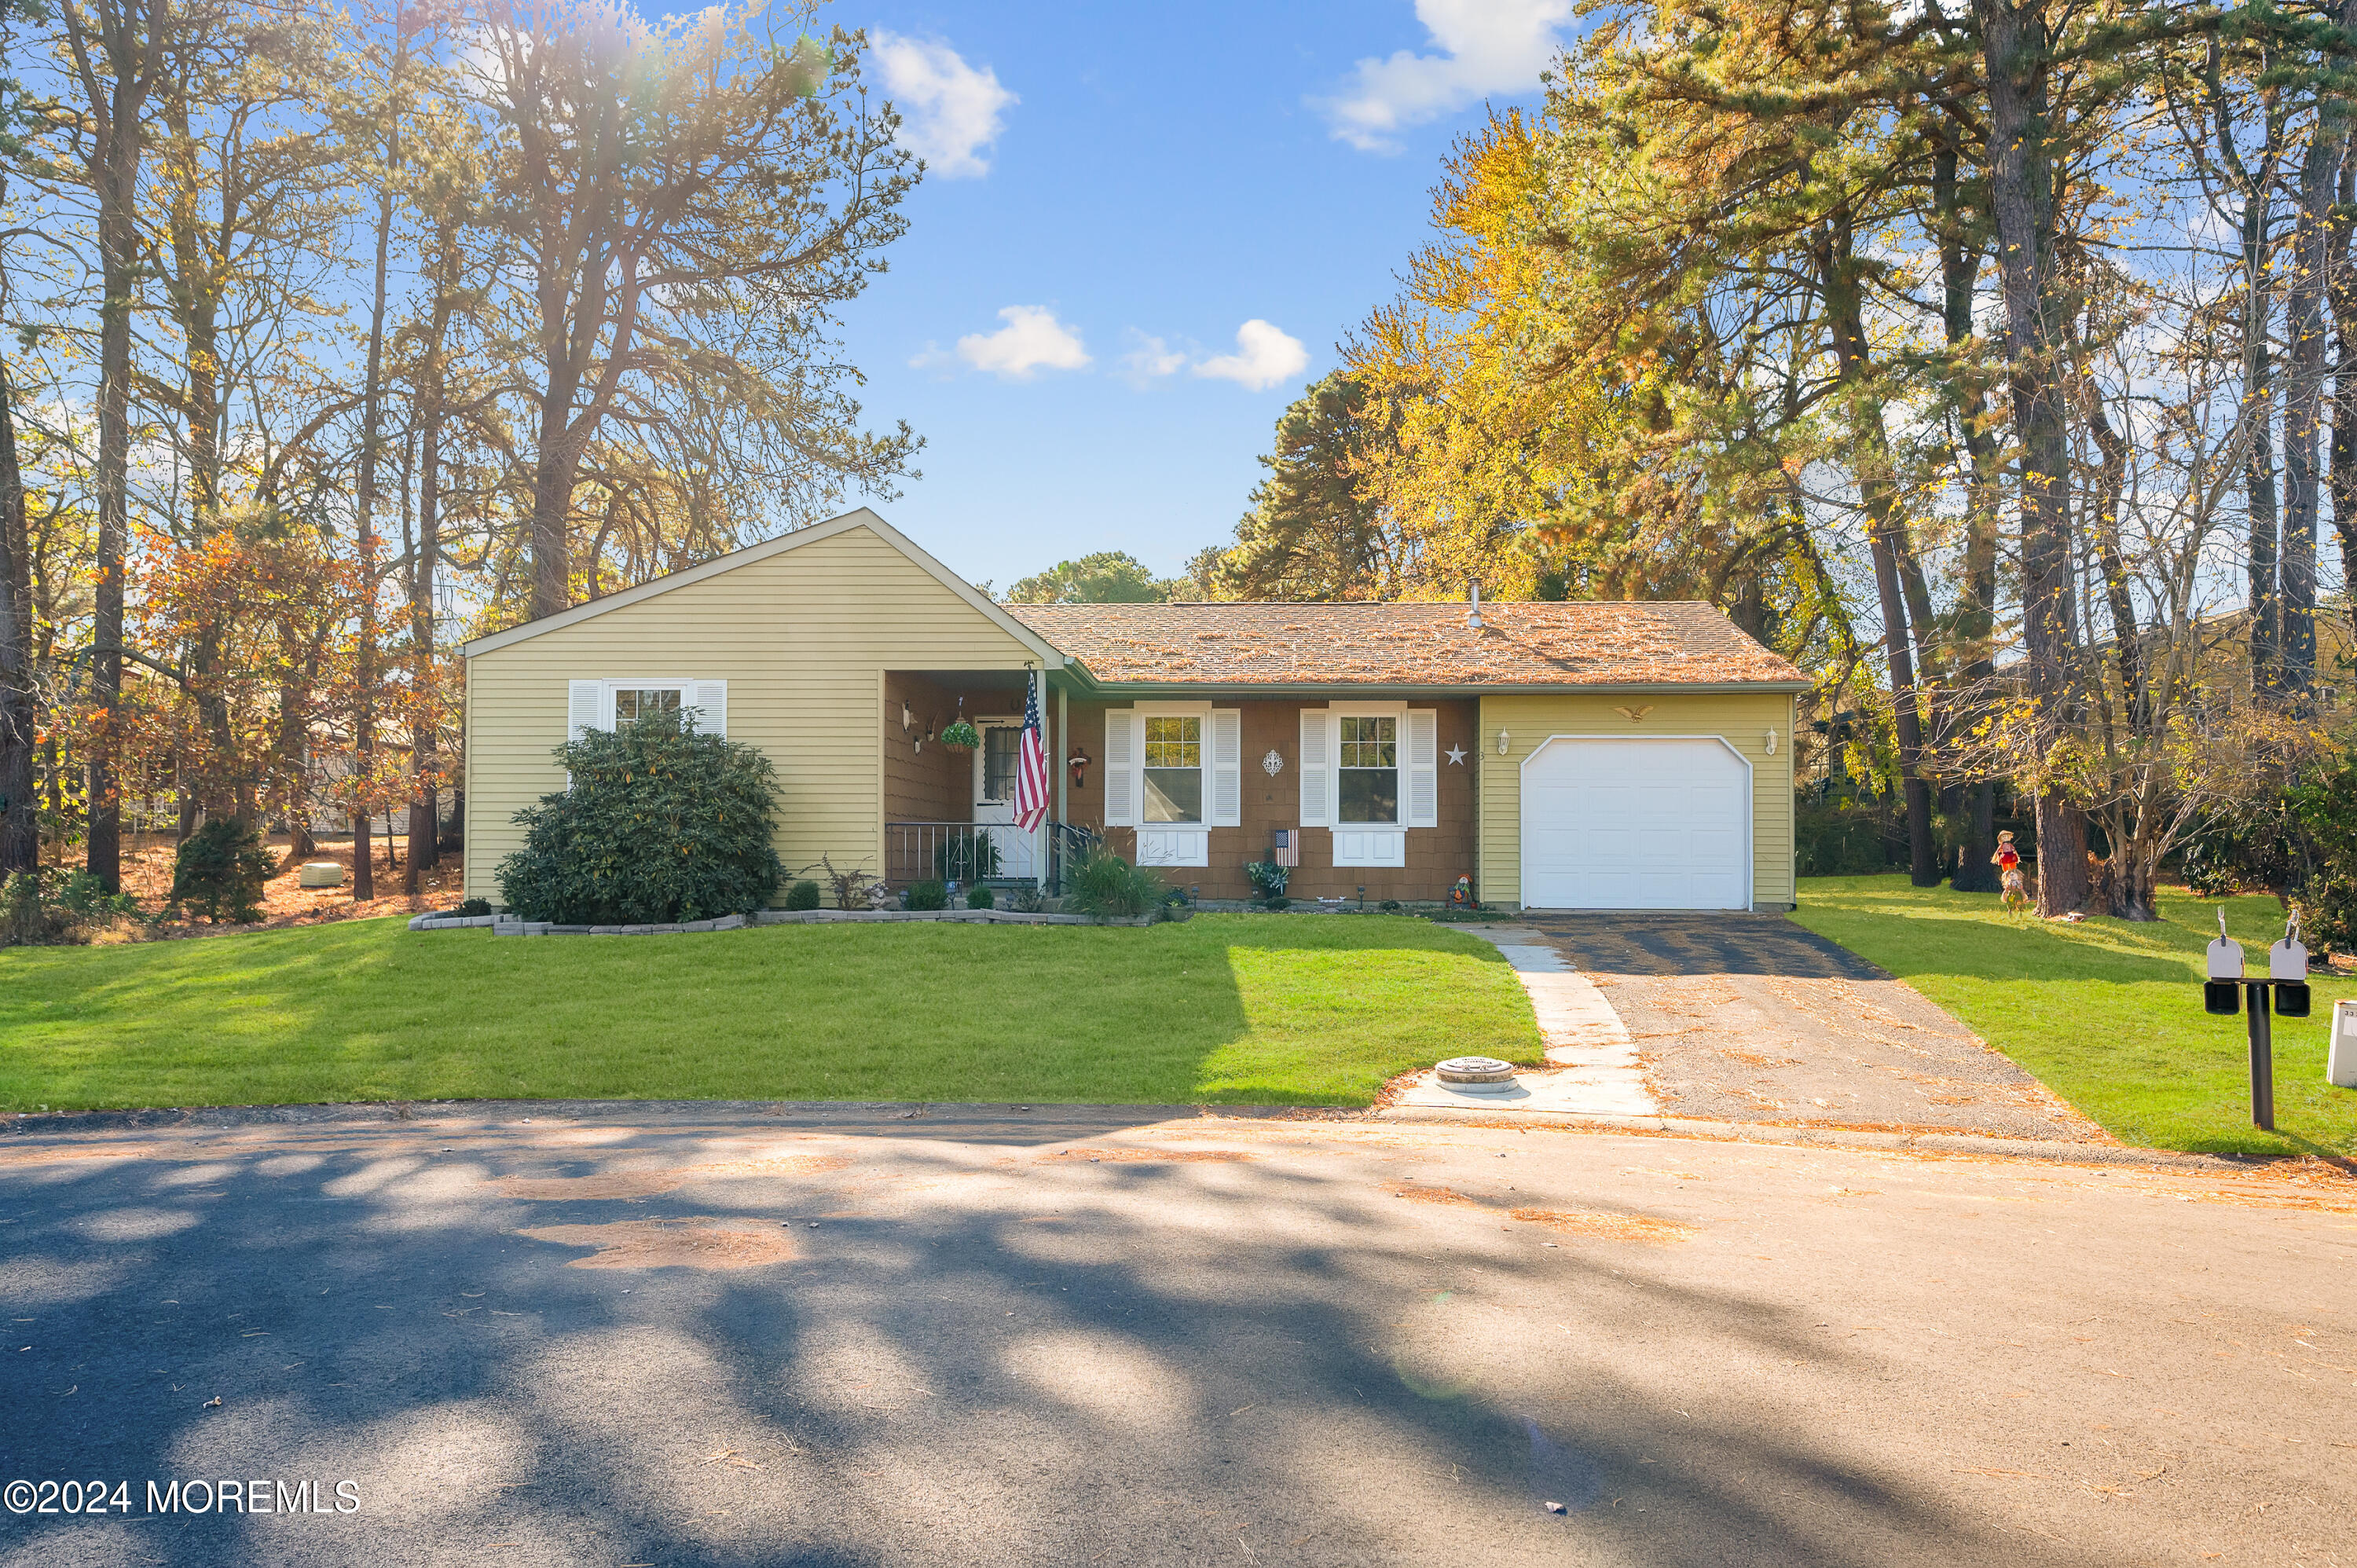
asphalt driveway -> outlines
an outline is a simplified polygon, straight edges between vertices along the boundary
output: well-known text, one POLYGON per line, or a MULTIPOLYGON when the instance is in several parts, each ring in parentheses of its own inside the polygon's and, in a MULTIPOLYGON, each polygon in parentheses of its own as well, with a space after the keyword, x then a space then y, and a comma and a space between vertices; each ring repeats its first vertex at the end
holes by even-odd
POLYGON ((0 1480, 10 1509, 79 1500, 85 1513, 0 1512, 0 1564, 2069 1564, 2348 1561, 2357 1203, 2337 1175, 2311 1182, 1513 1129, 1040 1108, 541 1107, 371 1110, 310 1123, 210 1115, 191 1125, 0 1137, 0 1480))
POLYGON ((1721 1121, 1970 1132, 2009 1137, 2110 1143, 2107 1136, 2007 1058, 1986 1047, 1957 1020, 1882 970, 1778 915, 1682 913, 1535 913, 1526 919, 1597 984, 1632 1037, 1664 1115, 1721 1121))

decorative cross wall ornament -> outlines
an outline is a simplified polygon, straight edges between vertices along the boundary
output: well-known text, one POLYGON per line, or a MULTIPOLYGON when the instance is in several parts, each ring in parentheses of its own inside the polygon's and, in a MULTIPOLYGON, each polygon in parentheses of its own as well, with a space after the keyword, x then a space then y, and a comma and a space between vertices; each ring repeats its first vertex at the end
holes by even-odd
POLYGON ((1284 760, 1278 749, 1271 748, 1262 759, 1262 765, 1265 772, 1273 778, 1282 771, 1284 765, 1284 760))
POLYGON ((1456 766, 1462 766, 1467 754, 1462 747, 1453 747, 1446 753, 1449 765, 1456 766))

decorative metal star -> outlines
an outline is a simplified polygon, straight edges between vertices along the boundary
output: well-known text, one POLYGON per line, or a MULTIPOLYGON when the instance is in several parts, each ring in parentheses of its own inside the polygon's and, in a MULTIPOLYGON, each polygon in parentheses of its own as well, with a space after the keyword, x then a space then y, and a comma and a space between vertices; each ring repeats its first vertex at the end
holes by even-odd
POLYGON ((1451 766, 1461 766, 1467 754, 1463 748, 1453 747, 1445 754, 1451 766))

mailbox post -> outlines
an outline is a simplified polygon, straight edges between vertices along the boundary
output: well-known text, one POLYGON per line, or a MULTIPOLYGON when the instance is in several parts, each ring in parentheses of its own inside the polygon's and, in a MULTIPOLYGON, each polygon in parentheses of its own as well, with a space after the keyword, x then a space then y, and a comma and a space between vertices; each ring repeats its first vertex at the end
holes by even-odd
POLYGON ((2218 911, 2220 935, 2208 948, 2205 1011, 2221 1016, 2242 1012, 2247 1020, 2252 1114, 2255 1127, 2275 1131, 2271 1016, 2307 1017, 2310 1012, 2307 949, 2298 940, 2298 916, 2288 923, 2285 939, 2270 947, 2267 973, 2262 977, 2246 974, 2242 947, 2226 935, 2223 908, 2218 911))

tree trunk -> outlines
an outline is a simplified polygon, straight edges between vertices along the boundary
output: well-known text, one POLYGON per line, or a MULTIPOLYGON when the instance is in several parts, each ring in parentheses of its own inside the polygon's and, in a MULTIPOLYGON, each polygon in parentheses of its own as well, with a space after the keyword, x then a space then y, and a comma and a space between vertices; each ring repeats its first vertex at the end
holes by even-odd
POLYGON ((438 739, 440 699, 436 662, 436 593, 439 561, 439 482, 445 387, 442 353, 451 306, 447 281, 438 277, 421 379, 418 413, 423 425, 418 489, 418 528, 412 577, 412 639, 414 654, 412 725, 413 792, 410 806, 409 854, 404 889, 414 896, 424 891, 425 875, 439 865, 438 739), (424 842, 420 843, 418 822, 425 823, 424 842))
MULTIPOLYGON (((2357 280, 2351 277, 2352 214, 2357 214, 2357 157, 2344 155, 2330 236, 2328 287, 2335 334, 2330 481, 2333 522, 2341 550, 2343 585, 2357 585, 2357 280)), ((2357 632, 2357 589, 2347 594, 2352 630, 2357 632)))
POLYGON ((1942 879, 1932 832, 1931 789, 1922 773, 1923 736, 1913 654, 1913 627, 1900 576, 1904 532, 1880 400, 1871 385, 1873 371, 1862 320, 1862 306, 1846 217, 1828 220, 1817 257, 1830 328, 1847 394, 1847 414, 1855 444, 1857 480, 1868 519, 1868 544, 1881 604, 1886 657, 1892 692, 1912 885, 1935 886, 1942 879))
POLYGON ((113 115, 98 191, 102 285, 95 479, 98 521, 90 704, 93 712, 89 744, 85 870, 112 893, 121 889, 120 724, 123 688, 132 319, 140 248, 135 216, 139 157, 138 105, 126 89, 132 78, 129 60, 114 59, 113 115))
MULTIPOLYGON (((2073 721, 2079 698, 2071 542, 2067 413, 2061 378, 2069 313, 2056 266, 2056 196, 2051 145, 2049 45, 2044 0, 1973 0, 1982 34, 1989 88, 1990 202, 2000 261, 2009 387, 2019 456, 2024 693, 2036 707, 2039 730, 2050 738, 2073 721)), ((2078 908, 2087 894, 2083 814, 2056 788, 2049 785, 2037 798, 2038 909, 2050 918, 2078 908)))
MULTIPOLYGON (((1955 677, 1933 745, 1943 748, 1951 743, 1950 727, 1967 727, 1987 712, 1994 682, 2001 459, 1978 367, 1964 361, 1977 333, 1975 312, 1981 253, 1964 221, 1958 174, 1963 132, 1952 124, 1933 164, 1933 193, 1943 278, 1944 332, 1950 358, 1943 375, 1968 466, 1964 546, 1953 622, 1955 677)), ((1951 885, 1958 891, 1996 892, 2000 886, 1995 865, 1994 781, 1985 779, 1961 789, 1964 832, 1951 885)))
POLYGON ((382 360, 393 194, 392 182, 401 164, 402 90, 408 40, 404 16, 397 6, 394 20, 396 38, 388 86, 387 154, 381 185, 375 236, 373 287, 366 362, 357 499, 360 610, 355 664, 357 707, 354 722, 355 768, 353 901, 367 901, 375 897, 371 832, 374 765, 376 680, 376 541, 374 524, 382 407, 382 360))
POLYGON ((39 853, 35 768, 38 727, 33 689, 33 611, 29 530, 15 434, 13 382, 5 358, 0 358, 0 882, 13 872, 38 870, 39 853))
MULTIPOLYGON (((2284 426, 2286 497, 2280 569, 2279 686, 2291 702, 2301 704, 2313 686, 2316 654, 2316 557, 2319 492, 2319 443, 2329 365, 2324 299, 2330 262, 2332 209, 2347 135, 2347 98, 2337 89, 2321 91, 2300 172, 2291 275, 2285 293, 2289 368, 2284 426)), ((2346 26, 2357 0, 2341 0, 2329 8, 2335 22, 2346 26)))

